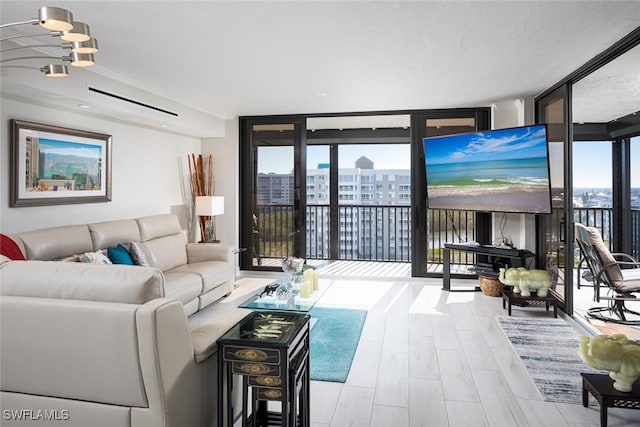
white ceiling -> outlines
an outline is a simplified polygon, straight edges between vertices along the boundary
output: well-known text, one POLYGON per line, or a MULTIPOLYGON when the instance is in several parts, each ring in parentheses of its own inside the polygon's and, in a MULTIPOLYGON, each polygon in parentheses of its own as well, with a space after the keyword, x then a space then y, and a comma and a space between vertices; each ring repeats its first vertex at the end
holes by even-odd
MULTIPOLYGON (((195 115, 198 123, 242 115, 256 115, 421 109, 483 106, 539 94, 640 25, 640 4, 636 1, 389 1, 294 1, 85 1, 47 1, 46 6, 60 6, 72 11, 76 20, 89 24, 101 47, 91 71, 72 69, 68 80, 84 88, 76 91, 64 87, 73 83, 51 83, 37 72, 3 70, 2 90, 5 95, 27 99, 37 97, 49 104, 65 103, 61 93, 69 95, 65 108, 75 108, 76 102, 92 102, 92 114, 119 116, 121 120, 135 119, 153 127, 162 120, 149 121, 146 114, 118 108, 111 102, 86 95, 87 81, 95 81, 128 97, 147 99, 168 109, 184 111, 182 122, 195 115)), ((2 23, 34 18, 43 1, 1 1, 0 8, 2 23)), ((221 126, 194 130, 196 136, 217 136, 221 126)), ((38 26, 20 26, 15 30, 38 32, 38 26)))
POLYGON ((608 122, 640 111, 640 45, 632 49, 595 71, 573 85, 572 90, 573 107, 572 112, 574 122, 584 123, 593 122, 608 122))

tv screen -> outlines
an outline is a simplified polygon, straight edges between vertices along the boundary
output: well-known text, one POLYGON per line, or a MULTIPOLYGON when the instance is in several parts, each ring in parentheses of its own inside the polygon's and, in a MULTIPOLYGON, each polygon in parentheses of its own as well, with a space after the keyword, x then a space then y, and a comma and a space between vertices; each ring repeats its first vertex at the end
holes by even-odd
POLYGON ((551 213, 551 205, 548 148, 546 124, 426 138, 423 139, 426 171, 428 205, 430 209, 487 211, 494 212, 537 213, 551 213))

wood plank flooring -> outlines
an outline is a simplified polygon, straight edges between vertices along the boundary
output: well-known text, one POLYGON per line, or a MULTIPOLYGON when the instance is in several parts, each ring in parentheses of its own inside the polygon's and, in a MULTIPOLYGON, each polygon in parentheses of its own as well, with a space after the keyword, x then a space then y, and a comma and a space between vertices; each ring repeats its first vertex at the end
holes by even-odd
MULTIPOLYGON (((519 426, 599 426, 599 411, 593 400, 589 408, 576 405, 545 402, 542 398, 495 320, 495 315, 506 315, 500 298, 488 297, 478 292, 447 293, 440 290, 441 280, 413 279, 406 281, 390 282, 370 281, 371 293, 380 296, 376 301, 369 300, 369 312, 350 374, 345 384, 312 381, 312 426, 487 426, 503 427, 519 426)), ((640 425, 640 410, 609 409, 609 427, 640 425)), ((339 304, 360 306, 361 300, 349 292, 350 280, 336 280, 332 287, 333 295, 347 295, 339 304)), ((538 308, 513 308, 514 316, 553 316, 538 308)), ((327 303, 337 305, 335 297, 327 303)))
MULTIPOLYGON (((449 426, 453 427, 482 426, 501 427, 524 426, 569 426, 573 427, 600 426, 598 404, 592 398, 589 409, 578 405, 547 402, 543 400, 495 319, 495 315, 506 315, 501 298, 486 296, 479 292, 442 292, 440 279, 407 279, 379 280, 325 279, 333 281, 331 288, 321 298, 318 304, 368 309, 368 314, 348 379, 344 384, 316 381, 311 382, 311 419, 313 427, 362 426, 449 426)), ((640 410, 609 409, 608 426, 613 427, 640 425, 640 410)), ((543 309, 513 307, 513 316, 553 317, 543 309)))

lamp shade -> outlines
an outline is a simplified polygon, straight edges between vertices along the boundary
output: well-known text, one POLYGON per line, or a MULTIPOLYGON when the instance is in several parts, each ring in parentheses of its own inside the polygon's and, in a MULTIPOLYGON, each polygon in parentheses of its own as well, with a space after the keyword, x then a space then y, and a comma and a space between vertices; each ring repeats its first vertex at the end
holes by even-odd
POLYGON ((38 16, 39 23, 42 27, 51 31, 66 31, 71 30, 74 26, 72 13, 65 9, 56 7, 41 7, 39 10, 39 18, 38 16))
POLYGON ((73 28, 62 32, 60 36, 61 39, 68 42, 81 41, 79 42, 87 41, 91 38, 90 35, 90 29, 88 25, 82 22, 75 21, 73 24, 73 28))
POLYGON ((64 77, 68 76, 68 69, 66 65, 58 64, 50 64, 45 66, 40 69, 47 77, 64 77))
POLYGON ((85 42, 77 41, 71 42, 71 48, 72 52, 84 54, 94 53, 98 51, 98 44, 96 38, 91 38, 85 42))
POLYGON ((224 214, 224 196, 197 196, 195 202, 195 212, 197 216, 214 216, 224 214))
POLYGON ((70 61, 72 66, 79 67, 88 67, 94 65, 94 58, 93 54, 79 53, 72 51, 69 56, 70 61))

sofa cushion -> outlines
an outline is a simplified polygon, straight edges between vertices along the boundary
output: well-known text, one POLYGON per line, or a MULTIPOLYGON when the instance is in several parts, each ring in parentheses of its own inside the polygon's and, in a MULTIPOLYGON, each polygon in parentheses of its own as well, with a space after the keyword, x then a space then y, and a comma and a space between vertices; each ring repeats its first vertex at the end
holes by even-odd
POLYGON ((136 220, 140 234, 140 240, 147 242, 146 241, 162 237, 181 233, 182 231, 177 216, 174 214, 163 214, 159 215, 155 215, 138 218, 136 220))
POLYGON ((198 297, 202 291, 202 287, 201 278, 197 275, 189 273, 171 272, 167 272, 165 275, 165 285, 164 283, 165 295, 168 298, 174 298, 185 304, 190 302, 198 297))
POLYGON ((153 239, 144 242, 145 247, 153 265, 163 271, 167 271, 173 268, 187 263, 186 246, 186 241, 181 233, 153 239))
POLYGON ((230 277, 232 277, 231 267, 228 262, 220 261, 206 261, 190 264, 183 265, 168 271, 171 272, 187 272, 199 275, 202 279, 202 292, 203 294, 229 281, 230 277))
POLYGON ((134 241, 140 241, 141 239, 137 223, 134 219, 128 220, 120 220, 89 224, 88 226, 90 233, 94 250, 103 249, 114 246, 118 244, 127 244, 134 241))
POLYGON ((119 302, 133 304, 141 304, 156 298, 164 297, 164 277, 161 271, 154 268, 133 268, 129 266, 117 265, 99 265, 80 263, 65 263, 50 261, 25 261, 21 262, 8 262, 0 268, 0 295, 114 302, 119 302))
POLYGON ((122 244, 118 244, 117 246, 111 247, 107 249, 107 254, 112 263, 114 264, 135 265, 128 251, 122 244))
POLYGON ((37 230, 21 233, 17 235, 24 245, 26 258, 30 260, 52 260, 75 254, 89 252, 94 250, 88 227, 85 225, 70 225, 37 230))

